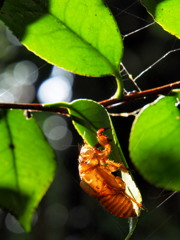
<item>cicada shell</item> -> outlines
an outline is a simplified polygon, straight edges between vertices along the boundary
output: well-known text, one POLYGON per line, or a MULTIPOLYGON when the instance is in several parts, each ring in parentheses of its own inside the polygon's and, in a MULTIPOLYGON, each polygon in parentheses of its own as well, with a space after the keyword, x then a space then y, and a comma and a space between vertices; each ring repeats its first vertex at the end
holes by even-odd
POLYGON ((84 191, 99 201, 105 209, 114 215, 120 217, 128 218, 131 217, 138 216, 141 208, 142 208, 142 204, 137 202, 135 198, 131 196, 126 193, 126 185, 124 181, 118 176, 114 176, 112 173, 118 170, 128 172, 124 165, 119 163, 114 162, 108 159, 108 157, 111 151, 111 146, 108 137, 103 134, 106 129, 102 128, 97 131, 97 138, 99 145, 103 147, 103 150, 99 150, 97 147, 93 147, 85 143, 82 147, 80 151, 79 160, 79 172, 81 180, 80 184, 84 191))

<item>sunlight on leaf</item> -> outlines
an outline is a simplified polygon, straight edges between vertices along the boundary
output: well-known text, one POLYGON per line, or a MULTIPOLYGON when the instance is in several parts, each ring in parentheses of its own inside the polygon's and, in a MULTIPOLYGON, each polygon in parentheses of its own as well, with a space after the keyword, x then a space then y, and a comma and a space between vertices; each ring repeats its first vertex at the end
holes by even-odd
POLYGON ((107 136, 112 140, 111 142, 113 150, 111 156, 115 161, 119 162, 125 161, 124 157, 121 150, 116 134, 109 115, 105 108, 101 105, 94 101, 86 99, 79 99, 81 100, 76 100, 70 103, 63 103, 47 104, 44 106, 62 106, 67 107, 72 119, 72 121, 76 129, 81 136, 89 145, 94 146, 98 143, 96 136, 96 133, 98 129, 103 128, 108 128, 106 131, 107 136))
POLYGON ((150 0, 152 1, 146 0, 141 0, 141 1, 147 9, 148 12, 152 15, 156 22, 164 28, 164 30, 165 30, 179 38, 180 38, 180 1, 178 0, 150 0))
POLYGON ((34 211, 48 188, 54 177, 56 165, 54 160, 55 156, 53 151, 45 139, 39 127, 33 119, 26 120, 26 118, 21 110, 0 111, 0 159, 1 163, 0 174, 0 205, 15 215, 25 230, 29 231, 31 227, 31 223, 34 211))
POLYGON ((119 71, 119 66, 123 49, 121 37, 118 27, 110 11, 105 5, 103 0, 93 0, 89 1, 81 0, 60 0, 46 0, 42 1, 36 0, 28 0, 24 2, 24 0, 6 0, 0 12, 0 17, 4 22, 13 32, 27 48, 42 58, 53 64, 78 74, 90 76, 118 75, 119 71))
POLYGON ((180 147, 180 110, 178 106, 178 102, 180 98, 180 94, 174 92, 169 96, 160 98, 152 104, 145 106, 136 118, 133 124, 130 139, 130 154, 133 162, 144 178, 158 187, 162 187, 168 190, 180 190, 180 147))

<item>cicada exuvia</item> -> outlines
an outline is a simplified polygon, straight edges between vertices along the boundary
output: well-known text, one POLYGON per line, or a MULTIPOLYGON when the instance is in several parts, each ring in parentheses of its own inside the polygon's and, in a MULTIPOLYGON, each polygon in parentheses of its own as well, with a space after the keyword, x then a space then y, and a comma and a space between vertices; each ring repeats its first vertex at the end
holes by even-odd
POLYGON ((97 138, 99 145, 103 147, 103 151, 96 147, 98 146, 93 147, 85 143, 81 148, 79 158, 79 172, 81 180, 80 185, 86 193, 95 198, 101 203, 104 208, 115 216, 127 218, 131 217, 138 216, 142 207, 142 204, 138 202, 134 197, 126 193, 126 184, 121 177, 113 175, 113 172, 120 170, 124 172, 128 172, 128 169, 121 163, 114 162, 108 158, 111 151, 111 147, 110 140, 103 133, 106 129, 102 128, 97 131, 97 138))

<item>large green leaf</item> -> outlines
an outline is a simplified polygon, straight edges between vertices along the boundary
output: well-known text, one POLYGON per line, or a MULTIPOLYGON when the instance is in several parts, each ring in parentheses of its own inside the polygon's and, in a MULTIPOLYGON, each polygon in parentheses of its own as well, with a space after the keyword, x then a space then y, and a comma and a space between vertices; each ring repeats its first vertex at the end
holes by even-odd
POLYGON ((156 22, 162 26, 165 30, 179 38, 180 38, 180 1, 178 0, 141 0, 141 1, 145 6, 150 14, 152 15, 156 22))
POLYGON ((0 17, 27 48, 46 60, 51 63, 64 68, 75 73, 92 76, 115 75, 119 75, 119 66, 122 55, 122 41, 118 27, 110 11, 105 5, 103 0, 18 0, 6 0, 0 12, 0 17))
POLYGON ((178 92, 166 97, 160 98, 155 102, 145 107, 139 114, 136 118, 132 128, 130 139, 130 152, 132 160, 137 168, 144 177, 146 179, 157 186, 172 190, 180 190, 180 110, 176 103, 180 100, 180 95, 178 92))
POLYGON ((116 134, 109 115, 105 108, 101 105, 94 101, 86 99, 79 99, 81 100, 76 100, 70 103, 45 104, 47 105, 44 106, 62 106, 67 107, 68 110, 72 119, 72 121, 75 127, 78 132, 82 137, 89 145, 94 146, 98 143, 97 141, 96 134, 97 130, 101 128, 105 128, 107 129, 105 133, 112 140, 111 143, 113 150, 111 154, 111 158, 118 162, 120 162, 124 161, 124 164, 126 164, 125 160, 120 147, 116 134))
POLYGON ((21 110, 0 111, 0 189, 0 205, 14 214, 20 222, 24 229, 28 231, 30 230, 33 213, 52 181, 54 176, 56 165, 54 160, 55 156, 53 151, 45 139, 39 127, 33 119, 26 120, 26 118, 21 110))

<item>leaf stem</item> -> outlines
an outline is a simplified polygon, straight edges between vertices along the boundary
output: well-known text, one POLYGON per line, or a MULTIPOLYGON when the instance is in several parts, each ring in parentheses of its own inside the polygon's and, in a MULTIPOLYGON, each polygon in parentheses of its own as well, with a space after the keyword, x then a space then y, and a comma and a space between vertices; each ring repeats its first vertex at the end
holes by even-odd
POLYGON ((129 240, 133 234, 136 228, 136 226, 138 222, 138 217, 133 217, 135 218, 129 218, 129 232, 125 239, 125 240, 129 240))
POLYGON ((123 95, 123 84, 120 73, 117 73, 115 77, 116 82, 117 86, 117 88, 115 94, 110 98, 113 99, 115 98, 116 99, 121 99, 123 95))

